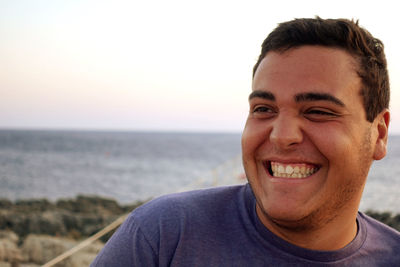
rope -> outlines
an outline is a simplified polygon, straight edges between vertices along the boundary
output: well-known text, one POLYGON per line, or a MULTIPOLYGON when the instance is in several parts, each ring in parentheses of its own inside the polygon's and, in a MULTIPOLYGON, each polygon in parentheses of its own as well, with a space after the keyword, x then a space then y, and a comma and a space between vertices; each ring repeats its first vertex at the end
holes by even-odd
MULTIPOLYGON (((92 243, 98 239, 116 228, 123 223, 129 214, 129 213, 123 215, 107 226, 95 234, 91 236, 82 242, 75 246, 43 265, 41 267, 51 267, 69 257, 80 250, 92 243)), ((213 179, 212 186, 216 186, 221 183, 218 183, 218 170, 224 167, 228 167, 229 163, 233 163, 239 159, 239 157, 236 157, 230 160, 229 160, 217 167, 212 170, 211 171, 213 179)), ((186 186, 177 192, 187 190, 194 187, 202 184, 205 180, 201 177, 196 180, 187 186, 186 186)), ((222 183, 227 183, 226 178, 222 183)), ((236 177, 234 175, 230 177, 236 177)), ((232 172, 228 174, 233 174, 232 172)))
POLYGON ((187 185, 180 188, 175 192, 181 192, 203 187, 211 186, 213 187, 223 185, 242 183, 244 181, 239 178, 243 174, 243 170, 238 168, 238 166, 242 167, 241 160, 241 154, 236 156, 214 168, 209 171, 211 178, 200 177, 187 185))
POLYGON ((70 256, 76 252, 87 246, 98 239, 112 230, 116 228, 126 219, 129 214, 129 213, 123 215, 107 226, 95 234, 91 236, 76 246, 58 256, 42 266, 43 267, 49 267, 53 266, 58 263, 70 256))

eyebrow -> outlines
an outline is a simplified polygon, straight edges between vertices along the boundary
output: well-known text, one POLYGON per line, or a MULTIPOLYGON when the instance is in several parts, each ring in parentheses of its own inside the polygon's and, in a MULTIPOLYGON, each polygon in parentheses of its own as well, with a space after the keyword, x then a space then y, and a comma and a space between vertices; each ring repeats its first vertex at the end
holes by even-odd
MULTIPOLYGON (((294 100, 295 98, 295 102, 301 102, 322 101, 328 101, 342 107, 345 107, 345 105, 342 101, 335 97, 329 94, 325 93, 319 93, 311 92, 309 93, 302 93, 295 95, 294 100)), ((259 90, 254 90, 249 96, 249 100, 253 99, 254 98, 260 98, 272 101, 276 100, 274 95, 271 92, 259 90)))
POLYGON ((300 93, 295 96, 295 102, 299 102, 318 101, 328 101, 333 103, 339 106, 344 107, 345 105, 342 101, 335 97, 329 94, 323 93, 300 93))
POLYGON ((255 90, 249 96, 249 100, 250 100, 254 98, 260 98, 272 101, 275 101, 275 97, 272 93, 267 91, 255 90))

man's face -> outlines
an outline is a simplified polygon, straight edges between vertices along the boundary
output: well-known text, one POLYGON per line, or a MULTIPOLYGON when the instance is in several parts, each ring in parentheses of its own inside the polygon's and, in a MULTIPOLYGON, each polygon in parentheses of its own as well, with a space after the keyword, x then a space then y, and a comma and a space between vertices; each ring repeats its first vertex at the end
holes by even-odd
POLYGON ((259 66, 254 76, 252 92, 249 98, 250 110, 242 138, 243 163, 249 181, 257 200, 257 213, 265 225, 271 223, 291 228, 300 229, 320 226, 343 214, 354 214, 358 207, 364 185, 372 160, 382 156, 376 152, 376 144, 379 133, 376 129, 377 120, 372 123, 367 121, 360 93, 361 81, 356 72, 357 64, 349 54, 339 49, 316 46, 302 46, 282 53, 269 52, 259 66))

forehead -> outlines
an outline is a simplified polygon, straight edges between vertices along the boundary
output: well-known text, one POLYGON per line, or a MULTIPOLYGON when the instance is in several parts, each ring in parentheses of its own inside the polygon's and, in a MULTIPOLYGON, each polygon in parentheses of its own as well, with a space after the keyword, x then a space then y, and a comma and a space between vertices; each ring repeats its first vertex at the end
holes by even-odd
POLYGON ((291 49, 284 52, 269 52, 261 62, 254 76, 253 83, 253 90, 265 90, 275 93, 283 93, 288 94, 293 91, 294 93, 315 91, 328 93, 336 95, 349 94, 359 95, 361 87, 361 80, 357 73, 357 62, 353 57, 342 49, 317 46, 303 46, 291 49))

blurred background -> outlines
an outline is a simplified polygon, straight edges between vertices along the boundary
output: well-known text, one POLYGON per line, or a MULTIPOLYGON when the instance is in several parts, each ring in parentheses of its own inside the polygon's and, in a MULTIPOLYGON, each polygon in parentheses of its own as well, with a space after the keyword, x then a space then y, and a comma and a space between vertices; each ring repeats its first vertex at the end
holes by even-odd
POLYGON ((371 174, 373 187, 368 187, 361 207, 379 209, 398 209, 397 194, 390 194, 389 190, 399 189, 399 182, 393 178, 400 173, 394 162, 399 154, 400 114, 400 38, 396 31, 396 8, 392 2, 359 1, 307 2, 283 1, 106 1, 2 1, 0 3, 0 131, 1 196, 12 200, 45 197, 53 200, 63 197, 73 197, 79 194, 94 194, 113 198, 126 203, 188 188, 221 184, 217 179, 236 182, 238 176, 243 178, 240 159, 240 136, 248 111, 247 98, 251 88, 251 71, 259 53, 261 43, 269 32, 280 22, 300 17, 353 18, 385 43, 392 89, 390 137, 391 144, 387 160, 378 163, 371 174))
POLYGON ((80 1, 22 0, 10 1, 0 0, 0 127, 18 129, 134 130, 156 131, 235 132, 239 133, 243 127, 247 112, 247 99, 251 85, 251 70, 259 54, 261 43, 277 23, 299 17, 354 18, 385 44, 392 86, 392 122, 390 130, 392 134, 400 133, 400 38, 396 31, 398 9, 391 1, 332 1, 323 3, 319 1, 180 1, 176 0, 166 1, 80 1))

